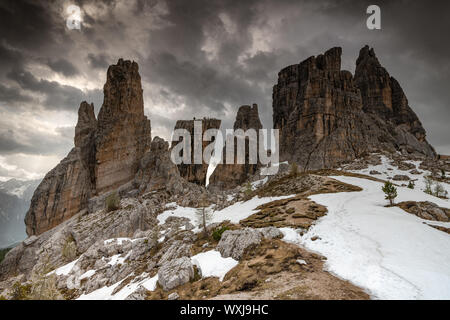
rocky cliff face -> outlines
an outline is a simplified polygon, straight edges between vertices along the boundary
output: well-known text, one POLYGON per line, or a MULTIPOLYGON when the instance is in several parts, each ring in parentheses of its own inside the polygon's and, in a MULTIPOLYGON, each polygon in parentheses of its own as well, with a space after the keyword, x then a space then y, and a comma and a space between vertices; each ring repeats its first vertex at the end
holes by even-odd
POLYGON ((353 160, 367 153, 383 150, 393 152, 398 150, 411 153, 417 153, 427 156, 434 156, 434 151, 425 140, 425 132, 416 116, 407 104, 407 100, 398 84, 379 64, 372 49, 362 48, 355 78, 349 71, 341 71, 341 48, 333 48, 316 57, 311 57, 299 64, 290 66, 281 70, 278 76, 278 82, 273 89, 273 127, 280 130, 280 160, 296 161, 303 169, 314 169, 332 167, 341 162, 353 160), (392 115, 393 119, 387 121, 392 115))
MULTIPOLYGON (((201 119, 193 120, 179 120, 177 121, 174 129, 184 129, 188 131, 190 135, 191 139, 191 164, 185 164, 183 163, 178 165, 178 169, 181 177, 185 178, 188 182, 195 183, 204 186, 206 182, 206 177, 208 166, 209 165, 205 163, 201 164, 194 164, 194 144, 195 140, 194 129, 194 121, 201 121, 202 127, 202 137, 200 137, 202 144, 202 156, 204 149, 212 142, 208 141, 203 141, 202 138, 205 131, 209 129, 219 129, 222 120, 206 118, 201 119)), ((179 143, 180 140, 172 142, 172 148, 179 143)))
POLYGON ((33 195, 25 220, 28 235, 35 235, 40 234, 56 226, 69 218, 87 206, 88 199, 97 194, 102 194, 134 179, 141 159, 150 146, 150 122, 144 115, 142 92, 137 63, 120 59, 117 64, 109 67, 104 92, 105 98, 97 120, 94 113, 94 105, 82 102, 79 109, 74 141, 75 146, 64 160, 47 174, 33 195))
POLYGON ((151 139, 150 122, 144 114, 143 97, 140 77, 137 63, 120 59, 117 65, 110 66, 107 73, 107 81, 104 87, 104 102, 98 116, 98 129, 96 139, 96 162, 95 171, 97 192, 100 193, 112 190, 133 179, 138 169, 139 162, 145 152, 149 150, 151 139))
MULTIPOLYGON (((211 187, 218 187, 221 189, 231 189, 247 181, 250 176, 256 173, 259 167, 259 163, 253 164, 249 164, 249 138, 246 138, 245 147, 245 164, 237 164, 237 140, 235 137, 234 147, 235 153, 234 164, 219 164, 215 169, 209 181, 211 187)), ((250 129, 255 129, 258 135, 258 130, 262 129, 262 124, 259 117, 258 107, 255 103, 253 106, 244 105, 239 108, 234 125, 234 130, 242 129, 244 132, 250 129)), ((223 162, 225 162, 226 156, 226 145, 223 149, 222 154, 223 162)), ((259 145, 257 140, 255 144, 259 145)))
POLYGON ((426 140, 426 132, 417 116, 410 107, 407 99, 400 85, 396 79, 390 76, 384 67, 382 67, 375 54, 374 50, 366 46, 360 50, 359 56, 356 62, 355 82, 361 93, 363 109, 366 114, 378 117, 392 127, 395 131, 397 146, 399 150, 408 153, 418 152, 428 156, 435 157, 436 155, 434 149, 430 146, 426 140))
POLYGON ((31 204, 25 218, 26 229, 27 235, 35 235, 40 234, 56 226, 74 215, 87 205, 87 201, 95 193, 95 177, 92 175, 95 162, 95 146, 94 142, 96 126, 96 122, 94 112, 94 106, 82 101, 79 110, 79 117, 75 132, 75 146, 63 160, 53 169, 46 175, 36 190, 31 200, 31 204))

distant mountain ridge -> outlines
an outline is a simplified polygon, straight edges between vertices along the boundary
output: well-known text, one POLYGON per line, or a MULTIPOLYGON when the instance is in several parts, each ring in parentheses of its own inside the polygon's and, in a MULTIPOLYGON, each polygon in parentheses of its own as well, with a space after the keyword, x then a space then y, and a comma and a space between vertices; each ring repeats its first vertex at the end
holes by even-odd
POLYGON ((4 182, 0 182, 0 248, 3 248, 12 245, 25 239, 26 237, 24 218, 29 207, 31 198, 34 192, 41 180, 25 180, 11 179, 4 182))

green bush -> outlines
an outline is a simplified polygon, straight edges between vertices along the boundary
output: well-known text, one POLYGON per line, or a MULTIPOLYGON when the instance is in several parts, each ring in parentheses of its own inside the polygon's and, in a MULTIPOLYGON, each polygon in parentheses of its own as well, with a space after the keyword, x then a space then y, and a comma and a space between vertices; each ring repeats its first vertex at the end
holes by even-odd
POLYGON ((413 180, 409 181, 409 183, 407 187, 410 189, 414 189, 415 185, 413 181, 411 181, 413 180))
POLYGON ((425 187, 424 192, 430 195, 433 195, 432 188, 434 182, 432 176, 428 175, 424 177, 425 187))
POLYGON ((394 205, 394 200, 397 196, 397 190, 393 184, 389 181, 388 180, 382 188, 382 190, 385 194, 385 199, 389 200, 391 206, 394 205))
POLYGON ((434 196, 442 198, 446 198, 448 195, 448 193, 444 187, 440 183, 436 183, 433 194, 434 196))
POLYGON ((22 285, 20 282, 16 282, 13 286, 12 289, 12 294, 11 299, 14 300, 28 300, 30 299, 31 289, 31 284, 22 285))
POLYGON ((253 192, 252 186, 250 182, 247 182, 244 188, 244 195, 246 200, 250 199, 253 192))
POLYGON ((228 227, 224 226, 220 228, 215 230, 212 235, 213 239, 216 241, 220 241, 221 237, 223 233, 224 232, 229 229, 228 227))
POLYGON ((117 193, 118 192, 113 192, 113 193, 106 197, 105 203, 106 211, 109 212, 114 211, 119 209, 120 205, 120 198, 117 193))

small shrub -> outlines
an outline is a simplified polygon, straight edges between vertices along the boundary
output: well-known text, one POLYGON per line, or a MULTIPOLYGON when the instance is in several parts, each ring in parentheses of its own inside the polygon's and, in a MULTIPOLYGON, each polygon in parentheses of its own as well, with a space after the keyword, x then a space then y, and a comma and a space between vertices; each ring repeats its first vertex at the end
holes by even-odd
POLYGON ((442 179, 445 179, 446 177, 446 171, 443 169, 441 169, 441 175, 442 179))
POLYGON ((105 201, 106 212, 107 211, 108 212, 114 211, 119 209, 120 205, 120 198, 117 193, 118 192, 114 192, 108 196, 105 201))
POLYGON ((294 176, 298 175, 298 166, 296 162, 292 162, 290 166, 290 175, 294 176))
POLYGON ((221 237, 223 233, 224 232, 229 229, 228 227, 224 226, 220 228, 215 230, 212 235, 213 239, 216 241, 220 241, 221 237))
POLYGON ((194 277, 190 280, 191 284, 193 282, 197 282, 195 281, 201 280, 202 277, 201 272, 196 265, 193 266, 194 270, 194 277))
POLYGON ((70 239, 67 239, 62 249, 62 256, 69 262, 74 261, 77 256, 77 248, 76 244, 74 240, 69 238, 70 239))
POLYGON ((244 196, 246 200, 250 199, 252 195, 253 191, 252 186, 250 182, 247 182, 245 185, 243 193, 244 193, 244 196))
POLYGON ((389 200, 391 206, 394 205, 394 200, 397 196, 397 190, 393 184, 389 181, 388 180, 382 188, 382 190, 385 194, 385 199, 388 200, 389 200))
POLYGON ((409 181, 409 183, 407 187, 410 189, 414 189, 415 185, 413 181, 411 181, 413 180, 409 181))
POLYGON ((57 288, 57 280, 56 275, 53 274, 49 276, 41 272, 32 275, 30 292, 28 296, 30 300, 62 300, 64 299, 62 295, 57 288))
POLYGON ((437 183, 436 183, 433 194, 434 196, 444 198, 442 197, 447 197, 448 193, 442 185, 443 184, 437 183))
POLYGON ((22 285, 20 282, 16 282, 13 286, 12 288, 12 292, 11 299, 14 300, 29 300, 30 298, 31 288, 31 284, 22 285))
POLYGON ((424 192, 430 195, 433 195, 432 186, 434 182, 432 176, 428 175, 424 177, 425 187, 424 192))

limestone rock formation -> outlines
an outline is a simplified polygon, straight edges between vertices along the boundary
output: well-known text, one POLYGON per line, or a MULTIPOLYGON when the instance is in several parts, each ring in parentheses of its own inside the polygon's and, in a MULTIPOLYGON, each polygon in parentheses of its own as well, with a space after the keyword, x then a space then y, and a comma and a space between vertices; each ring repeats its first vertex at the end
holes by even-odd
POLYGON ((410 153, 417 151, 428 156, 435 157, 436 155, 434 149, 426 142, 426 132, 417 116, 410 107, 407 99, 400 85, 396 79, 390 76, 384 67, 382 67, 375 54, 374 50, 369 48, 369 46, 365 46, 360 51, 359 57, 356 62, 355 83, 361 92, 363 107, 365 113, 374 115, 389 123, 394 127, 397 145, 400 150, 410 153))
POLYGON ((58 225, 86 207, 89 199, 95 195, 105 193, 133 180, 139 168, 141 157, 149 150, 151 138, 150 133, 150 122, 144 115, 141 81, 137 63, 120 59, 117 64, 109 67, 107 74, 107 79, 104 89, 104 102, 96 121, 94 111, 94 105, 82 102, 79 109, 74 141, 75 146, 64 160, 47 174, 35 192, 25 219, 28 235, 35 235, 40 234, 58 225))
POLYGON ((140 160, 145 152, 149 150, 151 140, 150 127, 150 122, 144 114, 143 97, 140 77, 137 63, 120 59, 117 64, 110 66, 107 72, 107 79, 104 89, 104 101, 98 116, 98 130, 96 140, 96 164, 95 171, 97 192, 100 193, 114 189, 123 184, 132 180, 138 170, 140 160))
MULTIPOLYGON (((204 150, 212 141, 203 141, 202 137, 205 131, 209 129, 219 129, 221 124, 221 120, 210 118, 202 118, 204 119, 190 120, 177 120, 174 130, 181 129, 185 129, 190 134, 191 140, 190 147, 191 145, 191 164, 182 163, 177 166, 181 176, 189 182, 195 183, 204 186, 206 182, 206 177, 208 166, 203 160, 203 156, 202 159, 202 164, 194 164, 194 143, 196 138, 194 132, 195 126, 194 128, 195 121, 201 121, 202 129, 200 140, 202 143, 202 155, 204 150)), ((173 141, 171 148, 174 148, 183 139, 181 138, 177 141, 173 141)))
POLYGON ((259 244, 262 239, 262 234, 258 230, 250 228, 245 228, 247 229, 235 230, 232 231, 228 230, 223 233, 220 241, 217 246, 216 250, 218 250, 224 258, 231 257, 236 260, 240 260, 245 251, 246 250, 259 244))
POLYGON ((357 63, 357 70, 355 78, 349 71, 341 71, 341 48, 333 48, 316 57, 311 57, 299 64, 290 66, 281 70, 278 76, 278 82, 273 89, 273 127, 280 130, 280 160, 296 161, 302 169, 314 169, 332 167, 342 162, 349 161, 372 152, 380 151, 417 153, 426 156, 435 157, 434 149, 425 141, 425 132, 416 116, 408 106, 406 98, 397 82, 380 66, 372 50, 363 47, 357 63), (394 115, 394 120, 388 120, 390 114, 394 115), (391 107, 392 113, 388 112, 391 107))
POLYGON ((63 160, 53 169, 46 175, 34 193, 32 198, 30 207, 25 218, 26 230, 28 235, 35 235, 40 234, 58 225, 62 222, 70 218, 86 206, 89 198, 93 195, 95 187, 95 177, 92 175, 94 166, 95 154, 94 138, 96 127, 96 122, 92 104, 90 105, 85 102, 82 102, 79 109, 79 117, 75 132, 75 146, 63 160))
POLYGON ((168 291, 179 286, 188 282, 194 278, 194 269, 190 259, 187 257, 182 257, 177 259, 169 261, 162 265, 158 272, 158 282, 164 290, 168 291))
MULTIPOLYGON (((245 147, 245 164, 237 164, 237 138, 235 138, 234 145, 234 164, 225 164, 226 156, 226 145, 223 149, 222 154, 223 163, 218 165, 211 176, 209 182, 212 187, 218 187, 222 189, 229 189, 234 188, 248 180, 251 175, 255 174, 260 166, 258 162, 254 164, 250 164, 249 158, 249 145, 250 139, 246 136, 245 147)), ((253 106, 246 105, 239 107, 234 125, 234 130, 242 129, 244 132, 250 129, 256 130, 256 150, 258 153, 259 141, 259 130, 263 128, 259 116, 257 103, 252 105, 253 106)))

